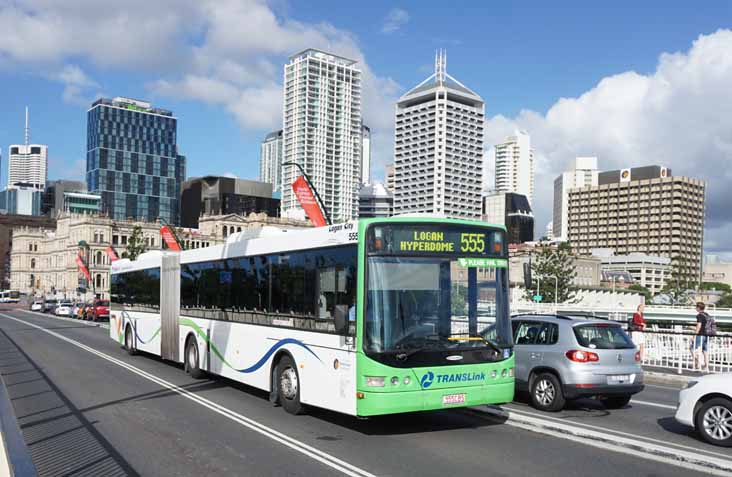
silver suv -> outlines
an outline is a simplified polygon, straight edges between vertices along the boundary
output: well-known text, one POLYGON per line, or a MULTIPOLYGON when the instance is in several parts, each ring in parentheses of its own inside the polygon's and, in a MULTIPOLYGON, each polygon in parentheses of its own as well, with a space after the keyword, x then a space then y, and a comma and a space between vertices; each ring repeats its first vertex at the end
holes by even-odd
POLYGON ((529 392, 532 405, 539 410, 558 411, 564 407, 566 401, 583 397, 597 397, 609 408, 621 408, 628 404, 632 395, 643 390, 643 375, 638 351, 620 323, 577 316, 549 315, 518 315, 511 318, 515 348, 515 375, 517 390, 529 392))

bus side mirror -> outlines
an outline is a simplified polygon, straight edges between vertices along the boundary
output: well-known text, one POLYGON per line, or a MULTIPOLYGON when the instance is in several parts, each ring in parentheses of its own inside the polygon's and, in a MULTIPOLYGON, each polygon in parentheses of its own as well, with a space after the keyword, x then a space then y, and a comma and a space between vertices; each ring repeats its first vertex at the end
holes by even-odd
POLYGON ((335 330, 336 334, 341 335, 347 335, 349 330, 348 309, 348 305, 335 305, 335 314, 334 318, 335 330))

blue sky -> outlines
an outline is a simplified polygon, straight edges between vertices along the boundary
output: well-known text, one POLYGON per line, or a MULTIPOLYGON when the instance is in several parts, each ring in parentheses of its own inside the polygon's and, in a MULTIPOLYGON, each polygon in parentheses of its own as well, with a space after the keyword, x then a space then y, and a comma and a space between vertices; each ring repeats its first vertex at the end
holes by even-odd
MULTIPOLYGON (((674 124, 661 131, 644 124, 658 138, 648 142, 635 137, 625 149, 606 148, 609 135, 588 138, 586 130, 574 137, 565 122, 558 126, 551 111, 567 98, 582 114, 601 116, 608 106, 581 99, 608 78, 620 96, 639 84, 630 71, 658 85, 670 80, 690 103, 701 100, 686 86, 696 73, 669 60, 669 73, 661 73, 661 54, 678 52, 692 64, 713 65, 728 39, 717 31, 732 24, 732 2, 615 2, 603 6, 593 2, 418 2, 260 2, 253 0, 176 0, 113 2, 94 1, 0 0, 0 74, 0 99, 4 107, 0 120, 0 143, 5 157, 7 145, 23 141, 23 107, 30 106, 32 141, 49 144, 50 178, 82 177, 85 153, 86 109, 96 95, 143 98, 174 111, 179 120, 179 146, 188 159, 188 175, 232 173, 245 178, 257 178, 259 142, 268 131, 277 127, 282 66, 289 54, 312 45, 359 58, 365 69, 364 116, 375 128, 375 178, 382 178, 384 164, 391 161, 391 117, 394 99, 430 74, 436 48, 447 48, 449 72, 484 97, 488 119, 486 142, 498 140, 514 126, 529 129, 539 161, 537 182, 562 171, 575 154, 599 154, 602 168, 669 161, 675 172, 700 173, 708 152, 697 147, 685 157, 647 157, 663 138, 677 135, 674 124), (693 49, 700 36, 710 37, 711 47, 693 49), (557 128, 561 128, 562 147, 552 138, 557 128), (691 61, 696 50, 711 60, 691 61)), ((732 232, 732 221, 720 207, 728 197, 710 194, 710 228, 732 232)), ((538 210, 537 232, 548 219, 548 211, 538 210)), ((727 250, 712 233, 710 250, 727 250)), ((720 165, 731 161, 724 147, 718 148, 720 165)), ((711 98, 726 109, 731 96, 711 98)), ((705 124, 708 118, 699 117, 697 124, 705 124)), ((705 142, 716 142, 720 132, 705 142)), ((3 179, 8 174, 3 158, 3 179)))

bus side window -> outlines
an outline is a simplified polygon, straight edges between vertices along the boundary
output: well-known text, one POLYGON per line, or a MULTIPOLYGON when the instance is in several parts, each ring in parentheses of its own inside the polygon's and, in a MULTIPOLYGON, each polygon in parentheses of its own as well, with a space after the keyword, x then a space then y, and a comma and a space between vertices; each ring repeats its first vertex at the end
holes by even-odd
POLYGON ((335 303, 336 285, 336 271, 335 267, 331 267, 318 270, 318 285, 317 289, 318 293, 317 311, 319 319, 329 319, 333 317, 333 312, 335 303))

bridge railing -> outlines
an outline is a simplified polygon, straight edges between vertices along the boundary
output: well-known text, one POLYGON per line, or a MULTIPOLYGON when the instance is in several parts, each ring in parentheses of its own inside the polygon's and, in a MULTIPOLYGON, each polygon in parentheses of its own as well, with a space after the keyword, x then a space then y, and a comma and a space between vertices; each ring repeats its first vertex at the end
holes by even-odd
POLYGON ((656 367, 671 368, 680 374, 685 370, 694 371, 706 364, 711 372, 732 372, 732 334, 720 334, 708 337, 708 350, 706 354, 709 363, 705 363, 701 348, 695 349, 696 334, 681 331, 662 330, 644 331, 644 350, 641 364, 656 367))

